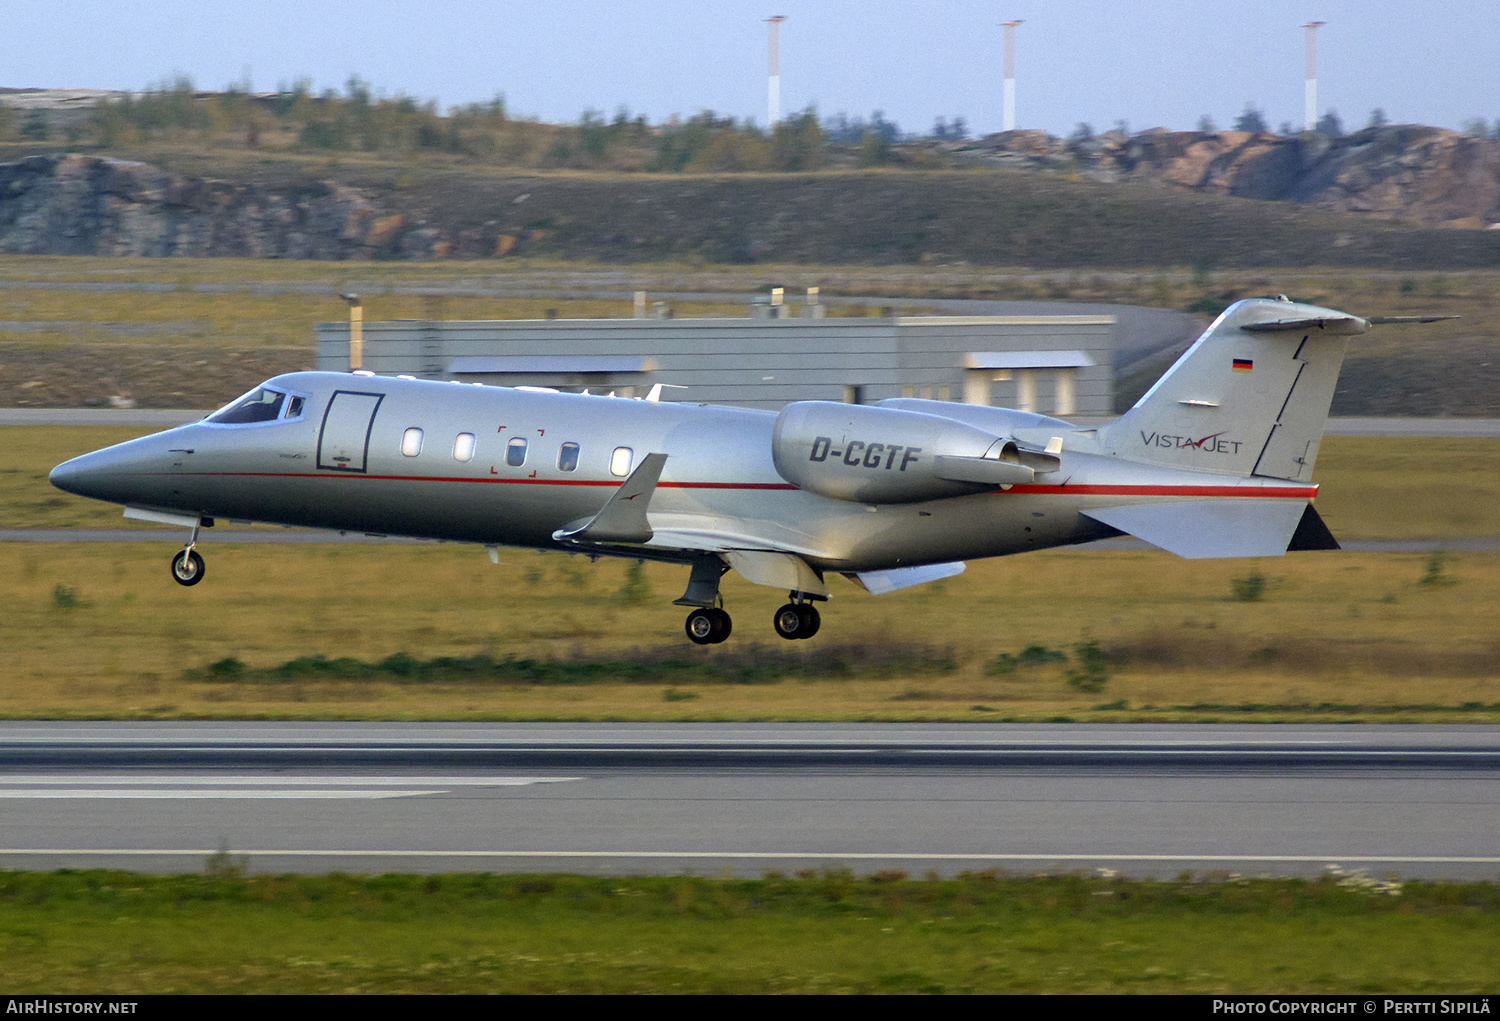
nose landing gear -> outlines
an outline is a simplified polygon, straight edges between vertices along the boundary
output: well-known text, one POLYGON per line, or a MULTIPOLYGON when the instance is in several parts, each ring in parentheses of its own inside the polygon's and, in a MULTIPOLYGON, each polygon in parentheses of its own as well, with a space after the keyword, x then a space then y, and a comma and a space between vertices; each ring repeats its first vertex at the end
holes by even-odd
POLYGON ((203 579, 205 568, 203 557, 190 547, 177 553, 171 561, 171 573, 174 580, 184 586, 193 586, 203 579))
POLYGON ((193 586, 202 580, 205 572, 204 560, 195 548, 200 526, 205 524, 212 525, 212 519, 200 519, 194 522, 189 540, 184 549, 178 552, 171 561, 171 575, 178 584, 185 586, 193 586))

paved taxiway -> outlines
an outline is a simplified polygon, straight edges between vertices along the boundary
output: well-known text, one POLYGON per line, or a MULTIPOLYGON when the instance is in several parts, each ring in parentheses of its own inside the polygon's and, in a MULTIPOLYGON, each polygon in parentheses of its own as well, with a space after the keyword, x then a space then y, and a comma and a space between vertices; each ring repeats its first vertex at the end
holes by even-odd
POLYGON ((1171 876, 1183 871, 1315 875, 1332 866, 1375 876, 1500 878, 1500 727, 980 725, 129 724, 3 723, 0 734, 0 868, 119 867, 155 871, 196 871, 213 852, 227 849, 256 871, 548 871, 757 875, 769 870, 827 869, 933 871, 1115 869, 1132 876, 1171 876))

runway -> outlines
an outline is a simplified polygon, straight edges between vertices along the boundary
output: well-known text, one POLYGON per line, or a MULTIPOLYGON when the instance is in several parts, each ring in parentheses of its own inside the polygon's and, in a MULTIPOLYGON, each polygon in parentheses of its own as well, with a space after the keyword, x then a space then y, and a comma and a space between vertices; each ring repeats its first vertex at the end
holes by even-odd
POLYGON ((1131 876, 1171 877, 1183 872, 1316 876, 1329 869, 1413 878, 1500 879, 1500 727, 1037 725, 864 725, 3 723, 0 734, 0 868, 114 867, 157 872, 197 871, 222 852, 253 871, 473 871, 739 875, 833 869, 951 874, 989 869, 1023 872, 1109 869, 1131 876))

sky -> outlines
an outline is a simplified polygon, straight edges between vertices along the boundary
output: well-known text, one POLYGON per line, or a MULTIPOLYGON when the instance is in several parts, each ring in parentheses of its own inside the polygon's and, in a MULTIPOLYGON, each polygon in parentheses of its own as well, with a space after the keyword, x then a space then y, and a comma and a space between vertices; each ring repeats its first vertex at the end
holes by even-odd
POLYGON ((1017 126, 1066 135, 1082 122, 1102 131, 1123 120, 1132 128, 1192 129, 1205 114, 1225 128, 1251 103, 1272 127, 1303 120, 1303 23, 1318 19, 1319 113, 1335 109, 1348 129, 1362 126, 1378 106, 1391 121, 1457 128, 1474 117, 1500 122, 1500 0, 1029 0, 898 2, 891 0, 555 0, 525 3, 472 0, 190 0, 0 0, 6 43, 0 47, 0 86, 139 90, 185 74, 204 90, 244 81, 265 92, 306 77, 320 93, 358 75, 385 96, 403 94, 446 107, 504 96, 511 115, 571 123, 587 108, 612 116, 621 106, 655 123, 709 109, 764 125, 767 119, 767 16, 781 14, 781 109, 868 117, 877 109, 907 132, 926 133, 937 117, 964 118, 972 134, 1001 128, 1001 21, 1021 19, 1017 35, 1017 126))

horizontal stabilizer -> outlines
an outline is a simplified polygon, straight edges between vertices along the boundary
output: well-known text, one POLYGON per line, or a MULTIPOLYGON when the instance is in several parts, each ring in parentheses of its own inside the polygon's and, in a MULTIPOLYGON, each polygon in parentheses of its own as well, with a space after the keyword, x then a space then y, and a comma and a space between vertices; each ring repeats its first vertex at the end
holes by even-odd
POLYGON ((1449 314, 1445 315, 1431 314, 1427 315, 1406 315, 1372 316, 1366 320, 1372 324, 1408 324, 1413 323, 1422 324, 1461 318, 1461 316, 1449 314))
POLYGON ((652 538, 653 532, 647 520, 647 510, 667 457, 664 453, 652 453, 647 455, 595 516, 581 526, 560 530, 553 535, 555 540, 599 543, 646 543, 652 538))
POLYGON ((1332 315, 1247 323, 1239 327, 1246 332, 1292 332, 1316 330, 1322 330, 1335 335, 1361 335, 1369 329, 1370 321, 1347 315, 1332 315))
POLYGON ((936 581, 963 573, 966 568, 965 562, 951 562, 878 571, 845 574, 849 579, 857 583, 872 595, 880 595, 905 588, 936 581))
POLYGON ((1084 515, 1187 559, 1280 556, 1286 552, 1302 520, 1307 501, 1298 499, 1246 498, 1221 498, 1171 503, 1139 504, 1083 511, 1084 515))

